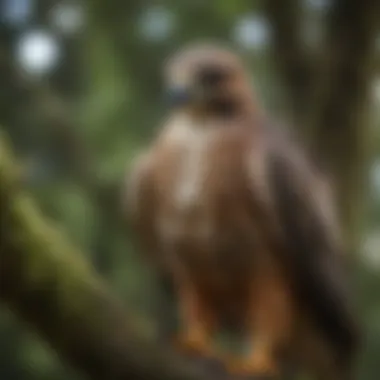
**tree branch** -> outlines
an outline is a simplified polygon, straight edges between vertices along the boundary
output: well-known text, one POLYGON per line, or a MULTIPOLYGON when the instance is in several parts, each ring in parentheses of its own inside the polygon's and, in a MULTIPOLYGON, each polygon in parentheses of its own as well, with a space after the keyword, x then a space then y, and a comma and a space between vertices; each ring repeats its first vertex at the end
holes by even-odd
POLYGON ((41 334, 62 357, 95 380, 117 380, 138 378, 144 380, 194 380, 198 374, 172 354, 166 353, 137 334, 131 319, 125 313, 119 302, 112 297, 93 271, 82 258, 80 253, 66 241, 50 223, 45 221, 22 188, 20 181, 20 172, 4 139, 0 138, 0 297, 12 310, 41 334))

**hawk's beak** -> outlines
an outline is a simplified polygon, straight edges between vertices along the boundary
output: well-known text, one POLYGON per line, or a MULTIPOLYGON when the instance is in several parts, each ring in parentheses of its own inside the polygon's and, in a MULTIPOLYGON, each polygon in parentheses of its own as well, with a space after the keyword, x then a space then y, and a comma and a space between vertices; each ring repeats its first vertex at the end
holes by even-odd
POLYGON ((185 105, 189 103, 193 98, 191 91, 188 88, 184 87, 173 87, 168 90, 167 94, 167 98, 169 105, 173 107, 177 107, 185 105))

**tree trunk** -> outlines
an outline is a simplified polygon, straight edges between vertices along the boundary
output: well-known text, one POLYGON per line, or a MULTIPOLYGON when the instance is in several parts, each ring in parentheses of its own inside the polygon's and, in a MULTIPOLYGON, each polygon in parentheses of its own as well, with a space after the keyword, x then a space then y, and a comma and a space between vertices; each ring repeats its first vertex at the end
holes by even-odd
POLYGON ((276 0, 268 0, 265 4, 266 13, 272 26, 273 36, 273 55, 278 65, 278 69, 287 92, 297 128, 310 145, 311 153, 319 162, 335 183, 339 210, 347 244, 355 251, 358 246, 366 195, 370 146, 367 142, 370 138, 370 119, 369 100, 371 80, 373 79, 376 38, 380 22, 380 2, 372 3, 361 1, 353 1, 333 0, 327 9, 324 40, 317 55, 312 56, 303 44, 301 36, 302 9, 300 0, 283 0, 280 6, 276 0))
POLYGON ((305 128, 305 124, 310 110, 310 100, 311 90, 315 80, 315 68, 313 65, 313 59, 315 59, 307 47, 303 35, 304 32, 302 22, 304 17, 302 8, 303 2, 299 0, 266 0, 263 5, 265 14, 269 21, 269 25, 271 29, 273 60, 278 71, 284 90, 286 102, 290 112, 291 123, 300 128, 305 128))
POLYGON ((353 247, 358 247, 359 238, 362 228, 362 220, 368 186, 368 175, 370 148, 370 96, 371 84, 374 77, 374 59, 376 39, 380 24, 380 6, 378 2, 374 5, 368 2, 336 0, 333 4, 327 20, 326 41, 324 50, 321 54, 319 80, 319 85, 316 89, 316 95, 313 99, 315 107, 310 124, 312 133, 311 143, 313 150, 334 179, 339 202, 340 215, 348 244, 353 247))

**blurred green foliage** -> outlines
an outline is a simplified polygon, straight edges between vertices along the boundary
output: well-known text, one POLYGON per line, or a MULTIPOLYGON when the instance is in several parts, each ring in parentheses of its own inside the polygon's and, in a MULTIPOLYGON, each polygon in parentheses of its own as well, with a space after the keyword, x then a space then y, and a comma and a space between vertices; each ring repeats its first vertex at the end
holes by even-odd
MULTIPOLYGON (((252 69, 255 86, 267 109, 279 118, 286 117, 284 95, 268 51, 268 30, 257 1, 239 0, 210 1, 192 0, 133 1, 107 0, 82 1, 78 0, 1 0, 0 16, 4 21, 9 11, 6 5, 12 2, 19 11, 28 3, 31 8, 29 17, 17 23, 8 20, 0 24, 2 61, 0 65, 0 121, 6 128, 25 167, 26 183, 46 215, 55 220, 72 240, 85 252, 125 301, 141 318, 141 328, 151 331, 155 328, 151 315, 155 286, 148 271, 133 248, 127 230, 115 227, 105 216, 108 203, 94 200, 91 186, 84 186, 73 151, 60 143, 59 131, 68 127, 79 142, 79 150, 89 152, 89 169, 98 186, 120 183, 132 159, 145 143, 153 137, 166 110, 161 90, 161 67, 168 55, 186 43, 201 39, 214 39, 229 42, 244 56, 252 69), (60 52, 59 61, 40 72, 33 68, 33 58, 20 55, 22 39, 37 30, 54 37, 60 52), (52 98, 58 98, 62 113, 55 114, 52 98), (47 83, 49 87, 46 98, 41 98, 40 91, 47 83)), ((371 205, 363 233, 363 258, 355 270, 359 309, 368 333, 359 380, 376 380, 380 372, 380 302, 377 293, 380 289, 380 131, 380 114, 376 112, 374 142, 378 159, 373 159, 371 205)), ((0 379, 6 380, 79 379, 78 375, 60 363, 53 352, 5 309, 0 308, 0 379)), ((318 25, 320 9, 305 1, 309 11, 305 27, 318 25)), ((49 55, 42 46, 34 46, 35 54, 49 55)))

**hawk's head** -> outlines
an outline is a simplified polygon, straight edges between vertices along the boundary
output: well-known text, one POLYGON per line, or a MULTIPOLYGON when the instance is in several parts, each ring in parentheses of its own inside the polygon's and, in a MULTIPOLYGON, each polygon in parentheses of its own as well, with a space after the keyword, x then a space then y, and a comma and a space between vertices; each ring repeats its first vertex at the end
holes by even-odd
POLYGON ((169 61, 166 67, 165 80, 170 102, 173 107, 187 109, 200 112, 227 112, 232 111, 246 101, 246 98, 251 96, 248 79, 242 62, 236 55, 227 49, 212 45, 203 44, 186 48, 173 56, 169 61))

